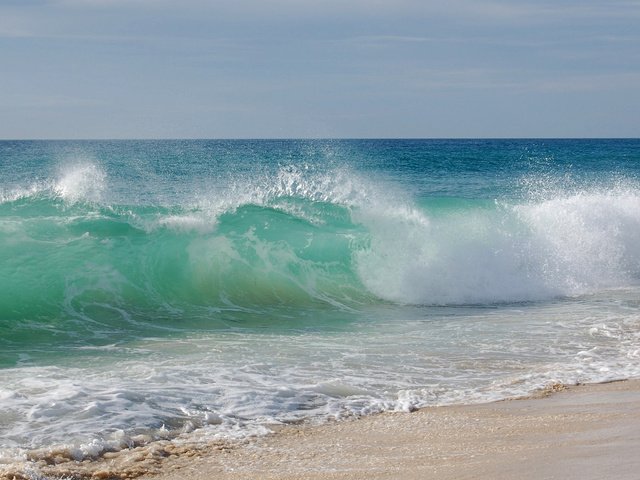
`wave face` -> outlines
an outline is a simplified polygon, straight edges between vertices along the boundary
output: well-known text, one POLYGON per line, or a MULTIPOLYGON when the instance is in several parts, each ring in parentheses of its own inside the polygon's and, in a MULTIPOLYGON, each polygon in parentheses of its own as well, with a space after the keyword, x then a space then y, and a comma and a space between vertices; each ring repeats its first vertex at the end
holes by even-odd
POLYGON ((0 367, 7 376, 0 383, 0 407, 11 414, 0 418, 0 464, 4 448, 37 448, 61 443, 69 434, 74 441, 73 459, 132 441, 137 433, 165 438, 168 430, 227 424, 230 432, 247 427, 256 418, 280 421, 348 412, 359 414, 392 408, 407 409, 432 403, 494 399, 531 390, 551 381, 590 381, 634 375, 628 360, 638 353, 636 289, 640 278, 640 142, 631 140, 563 141, 142 141, 120 142, 0 142, 0 367), (477 362, 463 362, 469 348, 477 362))
MULTIPOLYGON (((446 189, 441 165, 419 164, 421 154, 429 157, 433 145, 403 145, 376 165, 352 150, 344 153, 349 161, 327 161, 326 144, 314 145, 323 153, 320 161, 306 151, 315 144, 296 146, 310 161, 281 162, 291 144, 264 145, 263 157, 239 163, 227 158, 205 166, 199 150, 161 166, 163 152, 150 151, 144 161, 128 162, 116 154, 130 155, 131 145, 107 145, 108 160, 76 158, 62 162, 57 152, 51 165, 38 165, 42 178, 20 184, 20 174, 8 175, 0 206, 0 312, 4 342, 62 339, 84 341, 122 334, 197 325, 208 328, 240 311, 301 307, 352 309, 382 302, 424 305, 489 304, 530 301, 581 294, 634 284, 640 273, 640 191, 632 174, 601 177, 552 176, 547 159, 541 172, 517 159, 472 160, 450 167, 446 189), (414 162, 402 163, 407 148, 414 162), (516 172, 505 178, 508 168, 516 172)), ((253 152, 243 143, 239 153, 253 152)), ((177 146, 159 144, 173 153, 177 146)))

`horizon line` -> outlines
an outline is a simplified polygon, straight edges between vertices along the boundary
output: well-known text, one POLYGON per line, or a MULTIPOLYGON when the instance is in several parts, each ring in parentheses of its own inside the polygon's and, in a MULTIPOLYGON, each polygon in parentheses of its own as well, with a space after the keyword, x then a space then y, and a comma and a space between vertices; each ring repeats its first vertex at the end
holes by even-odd
POLYGON ((463 140, 469 140, 473 141, 482 140, 640 140, 640 137, 620 137, 610 136, 594 137, 568 136, 570 137, 534 136, 530 137, 524 136, 505 137, 497 136, 495 137, 149 137, 129 138, 119 137, 109 138, 110 137, 99 138, 0 138, 0 142, 37 141, 65 142, 78 141, 82 142, 89 141, 355 141, 378 140, 435 140, 440 141, 463 140))

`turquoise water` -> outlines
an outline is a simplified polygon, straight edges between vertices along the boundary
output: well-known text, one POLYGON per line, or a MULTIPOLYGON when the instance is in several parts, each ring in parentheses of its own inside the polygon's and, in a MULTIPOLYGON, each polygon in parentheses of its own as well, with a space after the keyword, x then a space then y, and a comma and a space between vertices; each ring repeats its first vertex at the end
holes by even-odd
POLYGON ((389 409, 408 410, 426 405, 483 401, 525 394, 554 382, 587 382, 639 376, 640 344, 638 305, 640 270, 640 140, 438 140, 186 141, 0 141, 0 464, 12 465, 45 447, 78 459, 125 447, 141 434, 147 441, 189 433, 205 438, 256 434, 272 423, 366 414, 389 409))

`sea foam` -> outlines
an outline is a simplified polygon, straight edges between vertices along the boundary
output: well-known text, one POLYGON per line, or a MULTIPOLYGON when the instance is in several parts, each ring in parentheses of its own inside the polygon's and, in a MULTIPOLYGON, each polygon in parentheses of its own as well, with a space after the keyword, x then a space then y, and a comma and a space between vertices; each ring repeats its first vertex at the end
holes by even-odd
POLYGON ((637 239, 640 234, 640 196, 636 190, 622 190, 606 193, 587 191, 542 201, 497 203, 494 209, 476 208, 454 211, 447 215, 430 216, 428 209, 417 214, 414 210, 402 211, 394 209, 359 212, 355 218, 366 225, 371 235, 371 247, 355 253, 357 268, 363 283, 381 298, 408 303, 445 305, 529 301, 561 296, 586 294, 602 288, 623 287, 636 282, 640 273, 640 252, 637 239))

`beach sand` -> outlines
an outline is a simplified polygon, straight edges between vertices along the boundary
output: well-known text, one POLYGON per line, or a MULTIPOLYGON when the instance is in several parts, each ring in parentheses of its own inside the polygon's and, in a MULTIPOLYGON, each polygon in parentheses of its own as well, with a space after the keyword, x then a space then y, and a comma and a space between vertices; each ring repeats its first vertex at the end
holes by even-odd
POLYGON ((640 379, 603 384, 557 388, 533 398, 502 401, 489 404, 427 408, 411 413, 386 413, 358 419, 315 426, 309 425, 280 427, 275 434, 246 441, 239 445, 215 443, 205 446, 160 442, 117 454, 107 454, 105 459, 95 462, 65 462, 58 465, 43 466, 41 472, 48 476, 64 475, 87 478, 138 478, 146 480, 275 479, 446 479, 617 479, 640 479, 640 379))
POLYGON ((207 479, 453 479, 640 479, 640 380, 572 387, 537 398, 504 401, 480 405, 428 408, 412 413, 392 413, 320 426, 285 427, 275 434, 229 450, 218 448, 199 458, 171 457, 164 463, 162 475, 144 477, 150 480, 207 479))

